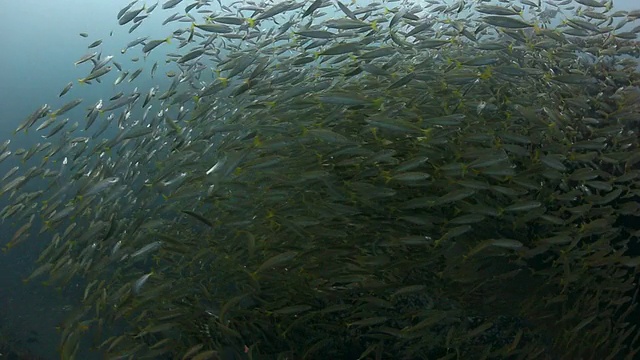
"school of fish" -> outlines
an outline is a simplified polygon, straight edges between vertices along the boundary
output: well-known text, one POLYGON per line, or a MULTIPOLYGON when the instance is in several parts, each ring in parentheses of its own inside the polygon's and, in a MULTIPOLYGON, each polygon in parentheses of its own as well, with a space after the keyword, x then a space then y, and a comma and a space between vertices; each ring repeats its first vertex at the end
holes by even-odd
POLYGON ((63 87, 54 106, 38 105, 15 129, 40 142, 28 149, 14 149, 9 139, 0 145, 0 162, 14 156, 23 162, 6 173, 0 183, 1 219, 17 224, 17 231, 2 243, 4 252, 37 239, 44 247, 28 281, 36 279, 55 286, 78 284, 85 290, 61 328, 60 358, 81 358, 83 338, 108 359, 637 359, 640 351, 639 293, 640 267, 640 42, 640 10, 622 11, 610 0, 424 0, 320 0, 250 1, 171 0, 154 3, 135 0, 119 11, 113 25, 128 27, 132 39, 119 53, 102 54, 103 38, 88 42, 89 52, 74 64, 87 69, 86 76, 63 87), (90 106, 83 102, 82 93, 127 82, 151 81, 166 76, 171 83, 117 93, 90 106), (146 18, 167 16, 164 24, 182 25, 161 37, 132 35, 144 31, 146 18), (164 63, 143 60, 161 48, 171 49, 164 63), (146 64, 128 70, 122 60, 134 57, 146 64))

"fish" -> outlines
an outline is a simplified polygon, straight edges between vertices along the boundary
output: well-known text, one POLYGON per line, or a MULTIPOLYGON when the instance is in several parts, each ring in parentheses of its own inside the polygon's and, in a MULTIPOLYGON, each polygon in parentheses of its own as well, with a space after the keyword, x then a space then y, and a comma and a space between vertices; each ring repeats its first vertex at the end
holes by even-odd
POLYGON ((102 44, 102 40, 100 39, 101 40, 97 40, 91 43, 88 47, 89 49, 94 48, 102 44))
POLYGON ((279 14, 286 12, 292 9, 296 3, 290 0, 285 0, 274 5, 270 7, 259 13, 259 15, 253 18, 253 21, 257 21, 265 19, 274 17, 279 14))
POLYGON ((305 11, 302 16, 302 18, 304 18, 310 15, 320 8, 323 2, 323 0, 313 0, 315 1, 311 4, 309 6, 305 11))
POLYGON ((134 93, 126 97, 119 98, 109 103, 101 108, 100 111, 102 113, 120 108, 133 103, 139 98, 140 94, 138 93, 134 93))
POLYGON ((154 49, 163 43, 170 43, 171 37, 172 36, 166 37, 168 38, 157 40, 153 40, 146 42, 142 50, 144 52, 143 53, 147 54, 154 49))
POLYGON ((153 12, 157 6, 158 6, 159 2, 156 2, 156 3, 152 5, 145 10, 146 13, 149 14, 153 12))
POLYGON ((358 43, 339 43, 318 53, 318 55, 337 55, 349 53, 356 52, 360 49, 361 45, 358 43))
MULTIPOLYGON (((39 277, 64 291, 86 281, 61 329, 61 356, 76 357, 80 343, 89 340, 107 357, 163 358, 262 357, 337 358, 474 358, 481 354, 507 358, 528 357, 589 358, 599 353, 615 358, 640 354, 639 330, 634 324, 638 255, 635 251, 640 173, 639 103, 636 23, 640 13, 602 0, 523 0, 519 2, 425 1, 252 1, 165 0, 153 2, 134 1, 106 12, 110 26, 126 25, 131 38, 113 35, 74 63, 88 64, 82 98, 93 99, 85 108, 79 96, 54 105, 32 103, 41 97, 29 96, 12 141, 0 141, 0 162, 8 166, 0 179, 0 217, 11 235, 3 245, 8 260, 17 245, 36 238, 48 240, 38 251, 29 280, 39 277), (529 319, 554 319, 552 329, 529 319), (121 334, 102 333, 117 322, 121 334)), ((68 89, 44 96, 63 96, 78 89, 68 89)), ((84 53, 82 43, 64 49, 84 53)), ((100 22, 104 11, 86 18, 100 22)))
POLYGON ((58 98, 63 96, 67 93, 69 92, 73 85, 73 82, 69 82, 62 90, 59 94, 58 98))
POLYGON ((589 7, 598 8, 602 8, 607 6, 605 3, 596 1, 597 0, 574 0, 579 4, 584 5, 589 7))
POLYGON ((118 183, 121 179, 118 177, 111 177, 104 179, 94 185, 87 190, 83 195, 84 196, 89 196, 96 195, 104 191, 118 183))
POLYGON ((133 20, 135 21, 134 25, 132 25, 128 31, 130 33, 131 33, 137 29, 142 23, 142 21, 139 21, 135 22, 137 18, 133 20))
POLYGON ((94 53, 89 53, 84 55, 78 60, 73 64, 76 65, 76 66, 80 64, 91 60, 99 53, 95 52, 92 52, 94 53))
POLYGON ((85 84, 92 80, 97 79, 111 71, 112 67, 110 66, 104 66, 106 67, 102 67, 99 69, 90 73, 89 75, 84 78, 78 79, 79 84, 85 84))
POLYGON ((121 51, 122 54, 124 54, 128 49, 143 43, 150 37, 148 36, 144 36, 146 37, 140 37, 128 43, 121 51))
MULTIPOLYGON (((22 122, 15 131, 15 134, 23 130, 27 130, 31 127, 40 119, 44 117, 49 114, 51 109, 48 104, 44 104, 37 109, 22 122)), ((7 144, 2 147, 6 147, 10 143, 6 142, 4 143, 7 144)))
POLYGON ((510 16, 515 15, 519 15, 522 13, 511 8, 494 5, 481 5, 474 8, 481 13, 493 15, 510 16))
POLYGON ((133 253, 132 253, 130 257, 133 258, 152 252, 158 249, 163 245, 162 241, 156 241, 146 245, 133 253))
POLYGON ((117 14, 117 19, 120 19, 131 7, 137 3, 137 0, 134 0, 121 9, 119 11, 117 14))
POLYGON ((233 32, 232 28, 226 25, 222 24, 208 23, 210 24, 195 24, 195 22, 192 26, 207 32, 218 33, 224 34, 233 32))
POLYGON ((226 16, 217 16, 211 19, 211 20, 222 24, 233 25, 242 25, 244 24, 246 20, 245 19, 240 17, 226 16))
MULTIPOLYGON (((347 17, 357 21, 358 20, 355 15, 347 6, 343 4, 338 0, 336 3, 340 9, 347 17)), ((392 18, 392 22, 393 24, 393 20, 392 18)), ((389 26, 392 27, 392 25, 389 26)))
POLYGON ((348 19, 331 19, 324 22, 323 25, 330 29, 347 30, 360 29, 365 28, 374 27, 375 24, 371 24, 360 20, 348 19))
POLYGON ((182 212, 193 217, 198 220, 207 225, 210 227, 214 227, 213 223, 205 217, 195 212, 188 210, 182 210, 182 212))
POLYGON ((203 54, 204 54, 205 50, 203 49, 196 49, 180 57, 176 62, 180 64, 182 64, 199 57, 203 54))
POLYGON ((174 7, 178 5, 183 0, 168 0, 162 4, 162 9, 169 9, 174 7))
POLYGON ((120 73, 114 82, 114 85, 118 85, 124 81, 124 79, 128 76, 129 72, 128 71, 124 71, 120 73))
POLYGON ((514 18, 502 16, 494 15, 491 15, 483 17, 483 21, 491 25, 497 26, 503 28, 515 29, 519 29, 533 27, 533 25, 524 21, 514 18))
POLYGON ((129 10, 124 13, 123 15, 119 16, 118 20, 118 24, 121 25, 125 25, 130 22, 135 18, 144 10, 146 5, 143 5, 141 8, 133 10, 129 10))
POLYGON ((135 79, 141 74, 144 69, 145 68, 138 68, 140 69, 136 69, 131 75, 128 80, 128 82, 132 82, 135 79))
POLYGON ((311 38, 324 39, 328 39, 335 38, 337 34, 332 32, 321 30, 301 30, 294 33, 296 34, 305 37, 311 38))
POLYGON ((153 275, 153 271, 143 275, 136 280, 132 285, 131 290, 134 295, 139 295, 141 292, 143 287, 147 282, 149 278, 153 275))

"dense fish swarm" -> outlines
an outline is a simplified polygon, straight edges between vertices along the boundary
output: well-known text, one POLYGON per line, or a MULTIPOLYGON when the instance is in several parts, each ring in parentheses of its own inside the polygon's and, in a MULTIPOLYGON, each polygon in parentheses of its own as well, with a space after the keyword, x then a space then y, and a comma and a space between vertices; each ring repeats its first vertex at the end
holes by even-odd
MULTIPOLYGON (((133 81, 145 68, 129 71, 117 61, 123 54, 145 56, 159 48, 177 47, 164 64, 155 63, 150 74, 166 73, 173 83, 114 96, 90 107, 84 119, 62 117, 83 102, 79 97, 53 110, 46 104, 37 109, 17 128, 45 141, 27 150, 9 150, 9 140, 0 148, 1 159, 16 155, 37 165, 14 167, 3 177, 0 190, 8 204, 0 214, 20 224, 5 250, 40 232, 47 242, 32 276, 62 286, 72 281, 86 287, 79 305, 64 323, 60 348, 62 359, 76 358, 84 335, 111 359, 634 359, 640 349, 637 306, 640 257, 640 154, 638 133, 640 121, 638 11, 617 11, 611 1, 588 0, 500 1, 281 1, 277 2, 172 0, 153 5, 135 1, 118 13, 118 22, 134 31, 147 17, 180 9, 163 22, 187 24, 165 38, 140 37, 123 46, 122 53, 106 56, 93 51, 76 62, 95 65, 80 82, 90 89, 106 78, 133 81)), ((59 96, 79 90, 68 83, 59 96)))

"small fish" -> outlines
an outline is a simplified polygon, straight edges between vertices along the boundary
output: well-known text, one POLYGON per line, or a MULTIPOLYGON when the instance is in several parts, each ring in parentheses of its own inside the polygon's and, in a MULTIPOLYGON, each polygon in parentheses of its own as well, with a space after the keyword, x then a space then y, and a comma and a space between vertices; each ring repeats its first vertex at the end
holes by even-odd
POLYGON ((70 118, 65 118, 64 120, 60 121, 52 128, 48 134, 43 136, 43 137, 47 139, 53 136, 63 129, 66 124, 68 123, 69 119, 70 118))
POLYGON ((440 205, 456 202, 464 199, 475 194, 476 191, 474 189, 464 188, 462 189, 454 190, 438 198, 435 202, 435 204, 440 205))
POLYGON ((191 26, 193 26, 207 32, 226 34, 227 33, 231 33, 234 29, 226 25, 220 24, 208 23, 210 24, 195 24, 195 23, 191 26))
POLYGON ((539 207, 543 204, 537 201, 521 201, 523 202, 518 202, 508 206, 503 210, 506 212, 510 212, 529 211, 539 207))
POLYGON ((120 10, 117 15, 117 19, 119 19, 139 0, 134 0, 120 10))
POLYGON ((383 47, 378 47, 377 49, 366 52, 364 52, 359 55, 358 54, 358 59, 365 60, 372 60, 377 58, 384 57, 394 54, 397 50, 395 48, 387 46, 381 46, 383 47))
POLYGON ((131 33, 139 27, 142 23, 142 21, 137 21, 139 22, 134 22, 136 23, 132 26, 131 27, 128 31, 130 33, 131 33))
POLYGON ((124 71, 120 73, 114 82, 114 85, 118 85, 128 76, 129 72, 128 71, 124 71))
POLYGON ((588 84, 597 82, 593 77, 586 75, 574 73, 572 74, 567 74, 559 75, 552 77, 553 80, 559 82, 567 84, 588 84))
POLYGON ((257 21, 273 17, 289 10, 296 4, 295 2, 290 0, 285 0, 287 1, 282 1, 263 11, 256 17, 252 20, 257 21))
POLYGON ((97 40, 93 42, 87 47, 90 48, 94 48, 100 45, 101 43, 102 45, 102 40, 97 40))
POLYGON ((172 8, 176 6, 181 2, 184 0, 169 0, 162 4, 162 9, 168 9, 172 8))
POLYGON ((348 19, 334 19, 328 20, 322 24, 328 28, 343 30, 348 30, 359 29, 367 27, 372 27, 373 24, 368 23, 360 20, 348 19))
POLYGON ((211 19, 212 21, 217 22, 222 24, 235 25, 242 25, 244 24, 246 20, 245 19, 240 17, 222 16, 218 16, 216 17, 211 19))
POLYGON ((60 108, 50 113, 50 116, 55 118, 55 117, 63 114, 74 108, 80 104, 80 103, 84 100, 80 98, 71 101, 65 104, 60 108))
POLYGON ((135 295, 139 295, 143 287, 151 276, 154 274, 153 271, 142 276, 135 281, 132 286, 132 293, 135 295))
POLYGON ((595 0, 574 0, 578 3, 589 7, 598 8, 602 8, 607 6, 606 3, 602 3, 595 0))
POLYGON ((301 30, 294 33, 303 37, 322 39, 330 39, 336 37, 336 34, 332 32, 321 30, 301 30))
POLYGON ((122 55, 123 54, 130 48, 143 43, 150 37, 147 36, 145 37, 140 37, 128 43, 125 48, 121 50, 122 55))
POLYGON ((359 50, 362 46, 358 43, 340 43, 333 46, 324 50, 318 54, 320 55, 337 55, 355 52, 359 50))
POLYGON ((131 75, 128 80, 128 82, 131 82, 141 74, 143 70, 143 68, 138 68, 140 69, 135 70, 131 75))
POLYGON ((93 52, 93 53, 86 54, 81 57, 80 59, 73 63, 76 65, 76 66, 80 64, 88 61, 93 59, 98 53, 97 52, 93 52))
POLYGON ((116 100, 122 97, 125 94, 121 91, 117 93, 108 99, 111 101, 116 100))
MULTIPOLYGON (((336 1, 336 2, 338 6, 343 12, 348 17, 354 20, 358 20, 352 11, 346 6, 339 1, 336 1)), ((388 26, 391 28, 393 25, 388 26)))
POLYGON ((182 212, 195 218, 196 219, 213 228, 215 226, 214 225, 210 220, 203 216, 199 214, 189 210, 182 210, 182 212))
POLYGON ((137 9, 128 11, 121 16, 118 21, 119 25, 124 25, 130 22, 131 21, 141 13, 145 8, 147 7, 143 6, 139 9, 137 9))
POLYGON ((260 265, 254 273, 255 275, 263 271, 283 264, 284 263, 289 261, 297 256, 299 252, 293 251, 288 251, 283 253, 276 255, 268 259, 260 265))
POLYGON ((182 16, 178 13, 176 12, 165 19, 162 23, 162 25, 165 25, 169 23, 169 22, 176 21, 182 18, 182 16))
POLYGON ((72 87, 73 86, 73 82, 69 82, 63 89, 59 94, 59 97, 61 97, 65 95, 65 94, 69 92, 69 91, 72 87))
POLYGON ((97 183, 87 190, 88 191, 82 195, 84 196, 90 196, 98 194, 118 183, 120 179, 119 177, 111 177, 104 179, 97 183))
POLYGON ((391 84, 386 88, 390 90, 398 88, 408 84, 410 82, 415 78, 415 74, 412 72, 402 77, 391 84))
POLYGON ((56 118, 54 117, 50 117, 41 124, 36 128, 36 131, 39 131, 46 128, 52 124, 56 121, 56 118))
POLYGON ((161 241, 156 241, 146 245, 140 249, 133 253, 132 253, 130 257, 132 258, 140 256, 156 250, 160 248, 163 244, 163 242, 161 241))
POLYGON ((481 6, 476 6, 476 10, 479 12, 492 15, 502 15, 504 16, 519 15, 519 12, 513 9, 500 6, 496 5, 479 5, 481 6))
POLYGON ((295 305, 282 308, 273 311, 274 314, 281 315, 289 315, 298 314, 309 310, 312 309, 312 306, 304 304, 300 305, 295 305))
POLYGON ((177 60, 177 63, 182 64, 199 57, 203 54, 204 54, 205 50, 203 49, 196 49, 184 55, 177 60))
POLYGON ((514 29, 519 29, 533 27, 533 25, 524 21, 520 20, 516 18, 502 16, 492 15, 490 16, 486 16, 482 18, 483 21, 491 25, 499 27, 514 29))
POLYGON ((146 54, 147 54, 158 46, 163 43, 170 43, 171 37, 172 36, 170 36, 166 38, 161 40, 154 40, 147 42, 144 46, 142 51, 146 54))
POLYGON ((303 12, 302 18, 304 18, 310 15, 316 10, 320 8, 323 2, 323 0, 315 0, 307 9, 304 13, 303 12))
POLYGON ((111 66, 107 66, 99 69, 89 74, 87 77, 79 79, 78 80, 79 83, 84 84, 94 79, 97 79, 111 71, 111 66))
POLYGON ((155 9, 158 5, 159 4, 157 1, 156 3, 148 8, 147 8, 145 12, 148 14, 149 14, 155 10, 155 9))
POLYGON ((468 257, 475 255, 481 251, 492 246, 495 247, 513 250, 517 250, 523 247, 523 245, 520 241, 509 239, 501 238, 503 239, 491 239, 483 241, 471 250, 467 256, 468 257))

